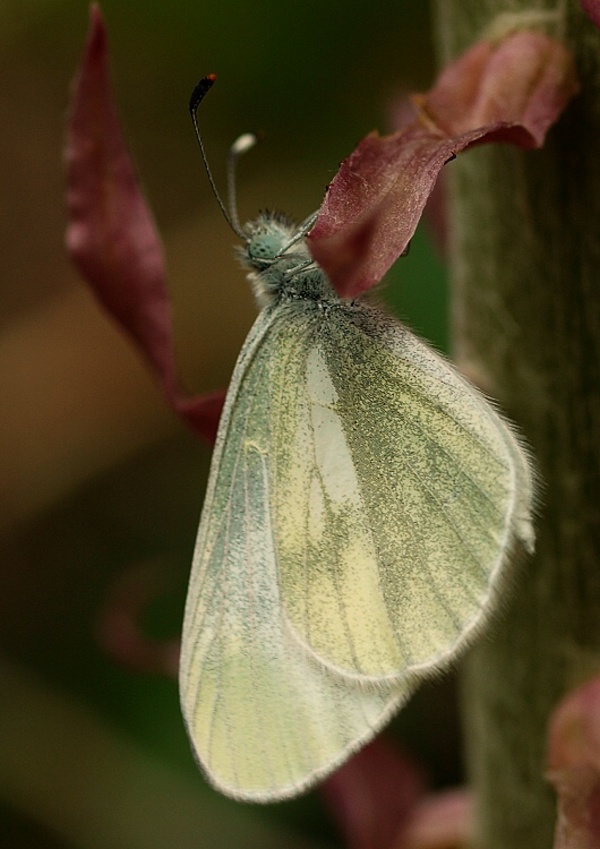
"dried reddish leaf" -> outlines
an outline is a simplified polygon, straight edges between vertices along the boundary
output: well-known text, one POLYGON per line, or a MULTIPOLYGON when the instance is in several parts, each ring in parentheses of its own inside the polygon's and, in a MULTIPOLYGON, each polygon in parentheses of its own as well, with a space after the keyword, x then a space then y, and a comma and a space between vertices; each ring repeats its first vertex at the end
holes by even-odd
POLYGON ((220 418, 226 395, 226 389, 222 388, 211 393, 207 393, 200 396, 185 396, 181 393, 172 401, 172 405, 177 413, 182 417, 193 430, 210 444, 214 444, 216 437, 220 418))
POLYGON ((447 181, 443 170, 438 177, 428 198, 424 210, 424 219, 427 229, 435 244, 441 256, 443 257, 447 254, 449 237, 448 228, 448 223, 446 211, 447 207, 446 201, 447 197, 447 181))
POLYGON ((577 89, 572 57, 560 43, 538 32, 518 32, 497 44, 486 41, 478 43, 443 71, 435 87, 426 95, 415 98, 418 118, 392 135, 381 137, 374 133, 366 137, 344 162, 330 185, 316 223, 308 238, 313 257, 324 268, 341 296, 353 298, 376 284, 409 243, 441 168, 459 152, 470 146, 495 141, 511 142, 525 148, 540 147, 546 131, 557 118, 577 89))
POLYGON ((180 645, 179 639, 160 640, 151 638, 142 627, 143 615, 151 602, 170 590, 172 586, 172 573, 165 565, 151 561, 137 564, 119 575, 110 590, 110 595, 101 613, 97 629, 97 637, 102 647, 119 663, 136 671, 166 675, 172 678, 177 678, 180 645))
POLYGON ((98 6, 91 7, 89 33, 81 65, 74 84, 67 133, 67 186, 68 222, 66 239, 69 252, 98 299, 109 313, 134 340, 148 361, 160 382, 169 402, 197 433, 208 439, 214 438, 224 394, 220 393, 205 398, 187 396, 178 382, 175 367, 170 306, 166 290, 166 277, 162 246, 150 211, 141 192, 132 162, 125 145, 114 106, 108 67, 106 30, 98 6))
MULTIPOLYGON (((423 220, 441 255, 446 255, 448 244, 448 228, 446 212, 446 186, 445 173, 442 169, 427 200, 422 214, 423 220)), ((395 102, 390 113, 390 126, 397 131, 409 126, 417 119, 419 114, 414 97, 404 96, 395 102)))
POLYGON ((349 849, 390 849, 407 821, 413 808, 424 792, 424 781, 421 772, 409 758, 390 743, 379 737, 357 753, 322 784, 320 791, 325 798, 340 829, 345 837, 349 849))
POLYGON ((596 849, 600 844, 600 678, 596 678, 573 691, 560 704, 554 713, 549 726, 547 766, 547 775, 558 793, 558 815, 554 849, 596 849))
POLYGON ((460 788, 430 795, 424 798, 416 807, 409 823, 399 842, 394 845, 394 849, 468 849, 474 849, 475 845, 473 838, 473 800, 470 791, 460 788))
POLYGON ((591 20, 596 26, 600 27, 600 0, 581 0, 581 5, 584 10, 587 14, 591 20))

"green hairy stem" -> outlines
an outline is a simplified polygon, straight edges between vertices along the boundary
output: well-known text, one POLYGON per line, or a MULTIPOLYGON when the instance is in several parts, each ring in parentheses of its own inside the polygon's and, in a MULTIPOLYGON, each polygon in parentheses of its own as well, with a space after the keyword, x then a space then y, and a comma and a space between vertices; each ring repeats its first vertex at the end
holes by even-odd
MULTIPOLYGON (((478 836, 482 849, 548 849, 552 846, 556 814, 556 797, 544 777, 547 722, 559 699, 575 685, 600 672, 600 34, 574 0, 559 7, 559 25, 545 27, 549 35, 561 34, 575 56, 582 90, 551 132, 542 151, 522 151, 503 144, 469 151, 446 169, 451 186, 449 210, 453 288, 453 326, 456 360, 466 373, 496 398, 530 443, 540 478, 536 555, 518 565, 514 588, 493 633, 486 636, 465 662, 463 701, 467 762, 478 802, 478 836)), ((512 0, 436 0, 438 39, 443 63, 457 56, 493 25, 499 14, 557 11, 557 3, 512 0)))

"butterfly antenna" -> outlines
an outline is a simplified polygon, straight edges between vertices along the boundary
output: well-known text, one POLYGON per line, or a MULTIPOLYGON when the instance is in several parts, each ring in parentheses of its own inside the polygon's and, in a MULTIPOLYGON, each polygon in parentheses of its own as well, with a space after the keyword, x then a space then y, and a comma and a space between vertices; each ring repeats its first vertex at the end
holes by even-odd
POLYGON ((212 74, 203 78, 196 86, 193 91, 190 99, 189 108, 190 114, 196 135, 202 158, 212 191, 224 217, 233 231, 243 240, 246 241, 246 237, 240 226, 236 208, 234 203, 233 214, 230 214, 222 200, 216 186, 206 155, 202 138, 199 127, 197 115, 197 111, 201 103, 205 96, 212 87, 216 79, 216 75, 212 74))
POLYGON ((230 148, 227 165, 228 202, 231 219, 236 230, 242 231, 237 208, 236 173, 237 162, 239 157, 255 146, 258 141, 258 137, 252 133, 245 133, 238 138, 230 148))

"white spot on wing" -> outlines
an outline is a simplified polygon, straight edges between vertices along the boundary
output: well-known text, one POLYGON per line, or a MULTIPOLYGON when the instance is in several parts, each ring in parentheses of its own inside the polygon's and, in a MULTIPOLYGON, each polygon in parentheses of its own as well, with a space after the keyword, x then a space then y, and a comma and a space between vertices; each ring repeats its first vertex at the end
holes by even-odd
POLYGON ((313 402, 324 406, 331 406, 336 404, 338 400, 338 394, 332 380, 326 363, 322 353, 317 347, 312 348, 307 357, 307 386, 310 397, 313 402))
POLYGON ((353 462, 343 428, 341 419, 335 408, 338 398, 338 394, 331 378, 322 352, 317 348, 313 348, 307 357, 307 384, 311 407, 311 420, 314 437, 315 459, 325 493, 334 508, 344 503, 357 505, 361 504, 360 490, 353 462))

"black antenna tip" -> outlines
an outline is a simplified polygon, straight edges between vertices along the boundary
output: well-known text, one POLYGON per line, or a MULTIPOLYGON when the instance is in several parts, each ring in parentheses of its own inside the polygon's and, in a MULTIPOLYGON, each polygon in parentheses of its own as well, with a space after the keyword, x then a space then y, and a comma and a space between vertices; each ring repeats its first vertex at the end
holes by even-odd
POLYGON ((216 74, 210 74, 201 79, 200 81, 195 87, 190 98, 189 109, 190 113, 194 115, 205 96, 212 87, 216 79, 216 74))

